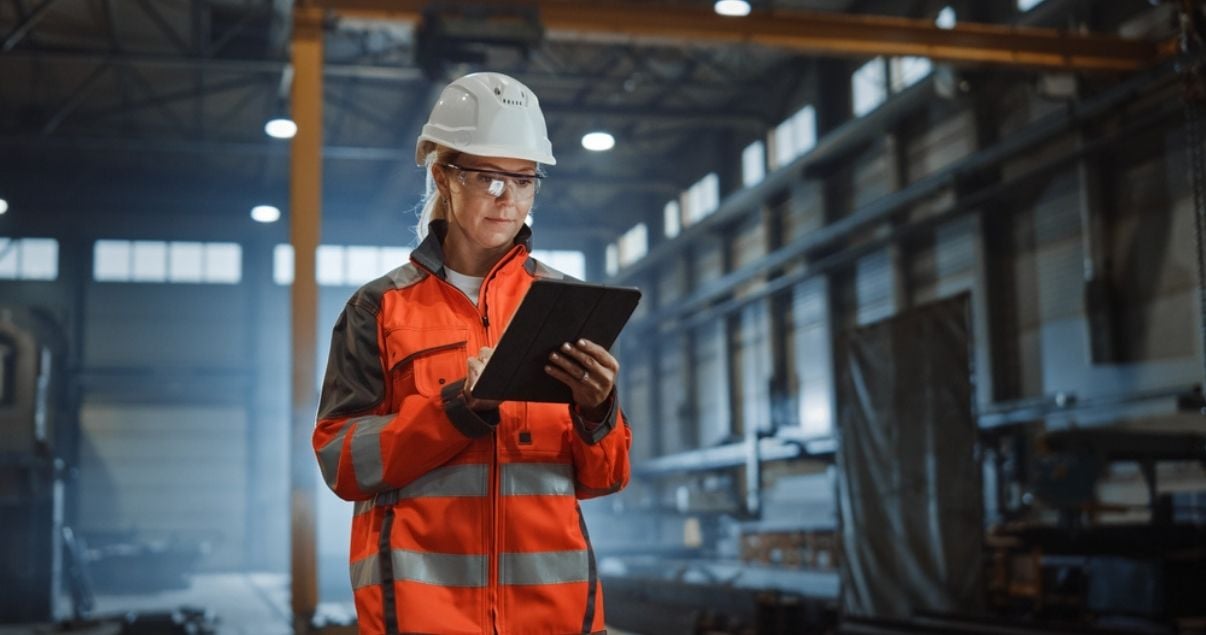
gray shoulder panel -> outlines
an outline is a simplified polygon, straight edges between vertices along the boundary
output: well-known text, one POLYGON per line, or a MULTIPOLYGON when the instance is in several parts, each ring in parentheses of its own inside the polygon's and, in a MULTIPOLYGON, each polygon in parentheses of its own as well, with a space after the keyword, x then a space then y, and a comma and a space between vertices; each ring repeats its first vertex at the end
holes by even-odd
POLYGON ((532 275, 537 278, 553 279, 558 280, 577 280, 577 279, 547 265, 533 257, 529 256, 525 264, 525 269, 532 275))
POLYGON ((384 275, 367 283, 358 290, 349 301, 349 304, 354 304, 366 307, 375 311, 379 309, 381 299, 387 291, 407 288, 425 279, 429 274, 412 262, 408 262, 384 275))

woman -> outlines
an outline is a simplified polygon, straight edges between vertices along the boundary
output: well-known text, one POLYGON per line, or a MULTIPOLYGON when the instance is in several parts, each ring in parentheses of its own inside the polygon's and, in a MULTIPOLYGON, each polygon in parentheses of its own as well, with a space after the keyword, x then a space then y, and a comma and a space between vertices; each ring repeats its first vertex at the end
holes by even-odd
POLYGON ((428 194, 419 226, 421 241, 409 263, 362 287, 352 296, 335 325, 313 443, 326 483, 342 498, 356 501, 351 540, 351 576, 361 633, 594 633, 604 629, 602 595, 587 531, 577 500, 620 491, 628 482, 630 433, 614 392, 619 364, 608 351, 589 341, 569 342, 551 355, 545 371, 572 389, 573 405, 475 400, 469 392, 528 287, 536 278, 563 276, 530 257, 531 230, 524 224, 540 185, 539 164, 555 164, 538 100, 526 86, 503 74, 479 73, 460 78, 445 88, 417 142, 417 162, 428 169, 428 194))

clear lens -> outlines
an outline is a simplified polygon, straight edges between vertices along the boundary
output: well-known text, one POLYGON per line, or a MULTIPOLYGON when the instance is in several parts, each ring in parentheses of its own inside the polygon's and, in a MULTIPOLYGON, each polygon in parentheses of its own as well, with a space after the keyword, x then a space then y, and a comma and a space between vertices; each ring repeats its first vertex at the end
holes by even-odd
POLYGON ((497 198, 503 196, 504 190, 509 187, 511 194, 516 200, 523 201, 532 200, 540 188, 540 177, 461 167, 454 164, 445 164, 449 168, 456 169, 460 183, 476 195, 497 198))

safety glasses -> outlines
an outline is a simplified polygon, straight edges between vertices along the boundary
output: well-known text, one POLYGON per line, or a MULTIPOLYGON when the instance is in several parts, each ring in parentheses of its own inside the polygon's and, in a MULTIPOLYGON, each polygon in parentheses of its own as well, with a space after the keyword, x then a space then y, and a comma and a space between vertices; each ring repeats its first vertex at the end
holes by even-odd
POLYGON ((458 181, 473 194, 495 198, 501 197, 505 189, 509 186, 512 197, 519 201, 529 201, 533 199, 540 188, 540 184, 545 175, 540 173, 532 174, 513 173, 465 167, 450 163, 442 163, 444 167, 451 168, 457 172, 458 181))

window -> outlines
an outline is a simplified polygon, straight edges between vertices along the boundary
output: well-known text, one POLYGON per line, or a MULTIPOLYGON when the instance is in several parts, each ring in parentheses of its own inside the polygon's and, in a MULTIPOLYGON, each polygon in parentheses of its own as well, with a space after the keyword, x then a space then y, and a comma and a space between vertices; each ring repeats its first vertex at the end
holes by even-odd
POLYGON ((690 226, 714 212, 719 207, 719 176, 715 173, 709 173, 690 187, 684 194, 681 200, 683 225, 690 226))
POLYGON ((586 278, 585 256, 583 252, 571 250, 532 250, 532 256, 551 267, 571 276, 582 280, 586 278))
POLYGON ((133 241, 131 250, 132 256, 131 280, 138 282, 164 282, 167 278, 167 246, 165 242, 147 241, 133 241))
POLYGON ((236 284, 241 280, 241 246, 234 243, 205 243, 203 248, 204 254, 204 264, 203 277, 205 282, 236 284))
POLYGON ((639 223, 622 235, 618 241, 618 267, 624 267, 636 262, 646 255, 648 248, 648 236, 646 223, 639 223))
MULTIPOLYGON (((409 261, 410 249, 396 247, 319 245, 316 252, 316 282, 321 286, 359 286, 387 273, 409 261)), ((279 285, 290 285, 294 280, 295 265, 293 246, 288 244, 277 244, 274 249, 273 281, 279 285)))
POLYGON ((56 239, 36 238, 13 239, 0 237, 0 279, 15 280, 32 280, 52 281, 57 279, 58 251, 58 243, 56 239))
POLYGON ((94 253, 93 276, 96 281, 128 281, 130 277, 131 266, 130 257, 130 243, 126 241, 100 240, 94 244, 94 253))
POLYGON ((813 106, 807 105, 777 126, 771 133, 771 141, 773 152, 772 168, 781 168, 813 148, 816 142, 815 115, 815 110, 813 106))
POLYGON ((932 69, 932 62, 926 57, 900 57, 892 59, 890 65, 891 89, 893 93, 899 92, 914 84, 928 75, 932 69))
POLYGON ((957 22, 955 9, 950 6, 945 6, 938 14, 935 20, 935 24, 940 28, 945 29, 951 29, 955 27, 957 22))
POLYGON ((605 250, 605 268, 607 275, 611 276, 616 274, 619 270, 618 255, 618 247, 616 243, 608 244, 605 250))
POLYGON ((742 164, 743 186, 747 187, 752 186, 760 182, 765 178, 766 166, 765 144, 761 141, 754 141, 742 151, 742 164))
POLYGON ((1024 12, 1028 11, 1044 1, 1042 0, 1017 0, 1017 7, 1019 11, 1024 12))
POLYGON ((664 233, 667 238, 674 238, 681 232, 681 208, 678 201, 669 201, 664 208, 664 233))
POLYGON ((205 245, 198 242, 172 242, 169 247, 168 256, 168 269, 171 279, 176 282, 189 283, 196 283, 203 282, 205 277, 205 245))
POLYGON ((97 281, 107 282, 201 283, 224 284, 238 284, 241 279, 241 246, 236 243, 213 242, 207 243, 187 242, 99 240, 94 245, 93 279, 97 281))
POLYGON ((865 64, 853 73, 852 78, 853 111, 855 116, 862 116, 873 110, 886 100, 887 94, 887 82, 884 58, 876 57, 865 64))

